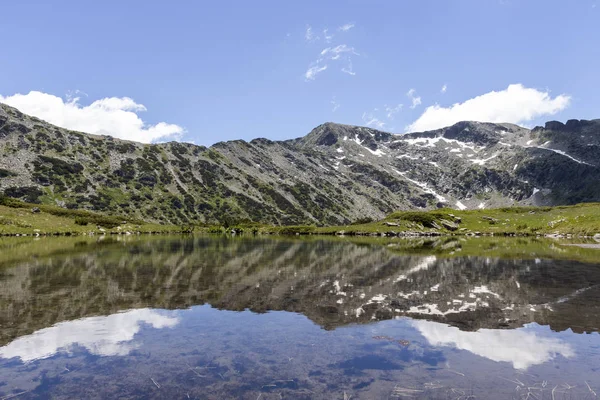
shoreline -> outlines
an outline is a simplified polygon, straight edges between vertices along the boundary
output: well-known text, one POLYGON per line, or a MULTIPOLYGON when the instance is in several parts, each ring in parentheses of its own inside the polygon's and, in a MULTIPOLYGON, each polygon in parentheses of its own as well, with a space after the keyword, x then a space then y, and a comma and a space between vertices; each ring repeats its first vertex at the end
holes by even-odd
POLYGON ((278 229, 285 229, 285 227, 272 227, 262 231, 255 232, 238 228, 229 230, 222 228, 219 232, 213 229, 173 230, 131 231, 127 230, 119 231, 99 231, 79 232, 75 231, 39 232, 14 232, 8 233, 0 232, 0 237, 71 237, 120 236, 162 235, 205 234, 233 236, 237 235, 250 236, 325 236, 348 237, 424 238, 443 237, 498 237, 505 238, 509 237, 561 239, 595 239, 600 240, 600 235, 586 235, 566 233, 553 233, 535 234, 524 232, 503 232, 499 233, 489 232, 468 232, 464 233, 448 232, 411 231, 401 232, 363 232, 359 231, 347 232, 340 231, 334 232, 330 231, 324 232, 315 231, 311 232, 279 232, 278 229))
POLYGON ((0 205, 0 236, 29 237, 52 236, 145 235, 205 233, 296 236, 301 235, 383 237, 477 237, 481 236, 512 237, 528 237, 600 239, 600 203, 587 203, 570 206, 544 207, 513 207, 479 210, 440 209, 427 211, 398 211, 389 214, 382 219, 363 218, 354 222, 345 221, 338 225, 320 225, 316 220, 310 225, 277 225, 277 221, 269 223, 251 222, 241 222, 226 224, 217 221, 209 223, 199 221, 171 223, 164 224, 145 221, 126 216, 97 214, 89 211, 64 209, 59 207, 41 205, 35 207, 31 204, 5 199, 0 205))

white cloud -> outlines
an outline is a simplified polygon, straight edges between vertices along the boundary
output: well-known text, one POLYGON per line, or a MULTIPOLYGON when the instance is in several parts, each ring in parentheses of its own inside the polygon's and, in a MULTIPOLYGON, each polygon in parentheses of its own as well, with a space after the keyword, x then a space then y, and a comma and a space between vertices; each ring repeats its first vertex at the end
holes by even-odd
POLYGON ((305 73, 305 80, 307 81, 314 80, 317 74, 327 69, 327 64, 324 64, 328 61, 347 60, 347 66, 342 68, 341 71, 350 75, 357 75, 352 69, 352 63, 350 55, 359 55, 354 48, 345 44, 341 44, 334 47, 329 47, 325 48, 321 51, 318 59, 312 63, 305 73))
POLYGON ((416 96, 416 91, 414 88, 410 88, 406 95, 411 99, 411 104, 410 108, 413 109, 415 108, 422 103, 421 97, 420 96, 416 96))
POLYGON ((132 342, 142 323, 148 324, 157 329, 175 327, 180 319, 163 315, 151 309, 138 309, 106 316, 92 317, 71 321, 61 322, 51 327, 42 329, 29 335, 23 336, 0 348, 0 357, 8 359, 18 357, 24 362, 51 357, 60 351, 68 351, 76 345, 83 347, 92 354, 104 356, 126 355, 137 346, 132 342))
POLYGON ((444 84, 441 89, 440 92, 442 93, 446 93, 447 89, 447 84, 444 84))
POLYGON ((385 123, 377 118, 371 113, 366 113, 365 111, 362 116, 363 124, 364 122, 365 126, 374 127, 378 129, 382 129, 385 127, 385 123))
MULTIPOLYGON (((353 47, 350 47, 345 44, 342 44, 335 47, 330 47, 326 48, 321 51, 321 56, 326 56, 333 59, 333 57, 338 56, 344 53, 350 53, 355 55, 359 55, 355 50, 353 47)), ((336 59, 340 57, 335 58, 336 59)))
POLYGON ((389 106, 385 104, 382 109, 378 108, 374 108, 372 112, 364 112, 362 115, 362 120, 364 125, 370 127, 374 127, 378 129, 395 129, 389 125, 394 119, 396 114, 402 110, 404 104, 398 104, 394 106, 389 106), (385 112, 384 116, 381 115, 385 112))
POLYGON ((347 67, 344 67, 340 70, 343 72, 348 74, 352 76, 355 76, 356 74, 352 69, 352 63, 350 60, 347 67))
POLYGON ((356 73, 352 71, 351 63, 349 68, 344 67, 340 70, 343 72, 348 74, 355 77, 356 73))
POLYGON ((450 346, 462 350, 466 350, 472 353, 497 362, 507 362, 512 363, 514 368, 523 370, 535 365, 541 364, 551 360, 559 355, 568 358, 575 356, 575 352, 569 344, 554 338, 546 338, 526 329, 502 330, 481 329, 475 332, 466 332, 444 324, 421 320, 415 320, 411 322, 427 340, 432 346, 450 346))
POLYGON ((396 114, 403 109, 403 104, 399 104, 393 107, 385 105, 384 107, 385 107, 386 114, 388 119, 393 120, 395 115, 396 114))
POLYGON ((314 80, 317 74, 327 69, 327 65, 319 66, 317 63, 317 65, 310 67, 305 73, 305 80, 307 81, 314 80))
MULTIPOLYGON (((314 80, 319 73, 327 69, 329 62, 336 61, 344 62, 346 66, 341 68, 341 72, 354 76, 356 74, 352 68, 352 56, 361 56, 353 47, 343 44, 338 44, 340 45, 327 47, 322 49, 316 60, 309 64, 309 66, 304 75, 306 81, 314 80)), ((307 42, 315 42, 322 39, 314 33, 312 26, 306 25, 305 38, 307 42)), ((322 32, 324 42, 331 43, 336 35, 330 32, 326 27, 322 32)), ((355 24, 349 23, 336 28, 340 32, 346 32, 353 28, 355 24)))
POLYGON ((334 96, 333 99, 331 101, 332 107, 333 105, 332 112, 334 112, 341 107, 340 106, 340 105, 336 100, 334 96))
POLYGON ((544 115, 553 115, 569 106, 571 97, 564 94, 552 98, 549 92, 525 87, 521 84, 510 84, 507 89, 499 91, 493 91, 468 100, 462 103, 457 103, 449 107, 442 107, 438 105, 428 106, 420 117, 405 129, 409 132, 432 130, 452 125, 458 122, 467 120, 500 123, 512 123, 519 124, 544 115))
POLYGON ((0 95, 0 101, 14 107, 27 114, 37 117, 55 125, 69 129, 88 133, 113 136, 118 138, 148 143, 169 138, 180 138, 184 131, 182 127, 177 125, 161 122, 154 125, 148 125, 136 113, 146 111, 146 107, 127 97, 119 98, 114 97, 97 100, 87 106, 82 106, 79 102, 80 98, 69 96, 66 102, 61 98, 50 94, 37 91, 32 91, 27 94, 17 94, 5 97, 0 95))
POLYGON ((310 25, 307 25, 307 27, 305 33, 305 40, 309 42, 315 41, 319 39, 319 37, 315 35, 310 25))

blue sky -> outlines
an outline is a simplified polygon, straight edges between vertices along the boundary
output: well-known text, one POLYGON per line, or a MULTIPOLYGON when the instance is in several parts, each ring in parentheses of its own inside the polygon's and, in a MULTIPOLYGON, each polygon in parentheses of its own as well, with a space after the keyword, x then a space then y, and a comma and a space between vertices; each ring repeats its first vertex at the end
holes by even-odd
POLYGON ((600 7, 600 0, 344 1, 189 1, 169 2, 147 1, 17 1, 2 4, 0 82, 0 100, 68 128, 144 141, 167 140, 172 137, 207 145, 223 140, 256 138, 285 139, 301 136, 325 121, 371 126, 398 133, 436 127, 461 119, 516 122, 530 126, 552 119, 600 119, 600 7))

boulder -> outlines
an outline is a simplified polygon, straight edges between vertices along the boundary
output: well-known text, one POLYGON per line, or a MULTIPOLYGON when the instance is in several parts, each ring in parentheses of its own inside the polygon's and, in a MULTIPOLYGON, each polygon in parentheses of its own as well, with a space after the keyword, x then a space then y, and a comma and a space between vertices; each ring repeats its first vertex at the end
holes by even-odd
POLYGON ((41 211, 39 207, 33 207, 31 210, 32 213, 40 213, 41 211))
POLYGON ((448 230, 453 231, 457 230, 459 227, 457 223, 444 219, 443 218, 440 222, 442 226, 448 230))

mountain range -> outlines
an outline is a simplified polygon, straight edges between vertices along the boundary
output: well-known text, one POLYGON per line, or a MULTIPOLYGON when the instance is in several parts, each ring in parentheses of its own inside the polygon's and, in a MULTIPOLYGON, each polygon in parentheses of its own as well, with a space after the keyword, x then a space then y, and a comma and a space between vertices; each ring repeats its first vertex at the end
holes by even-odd
POLYGON ((449 127, 432 131, 397 135, 369 128, 331 123, 322 124, 303 137, 284 141, 261 139, 221 142, 209 147, 177 142, 145 144, 73 131, 55 126, 0 103, 0 194, 34 203, 54 204, 71 209, 85 209, 165 223, 222 223, 257 222, 281 225, 306 224, 329 225, 346 224, 357 220, 376 219, 396 210, 449 208, 468 209, 518 205, 563 205, 600 200, 600 120, 569 120, 565 124, 555 121, 530 129, 507 123, 460 122, 449 127))

